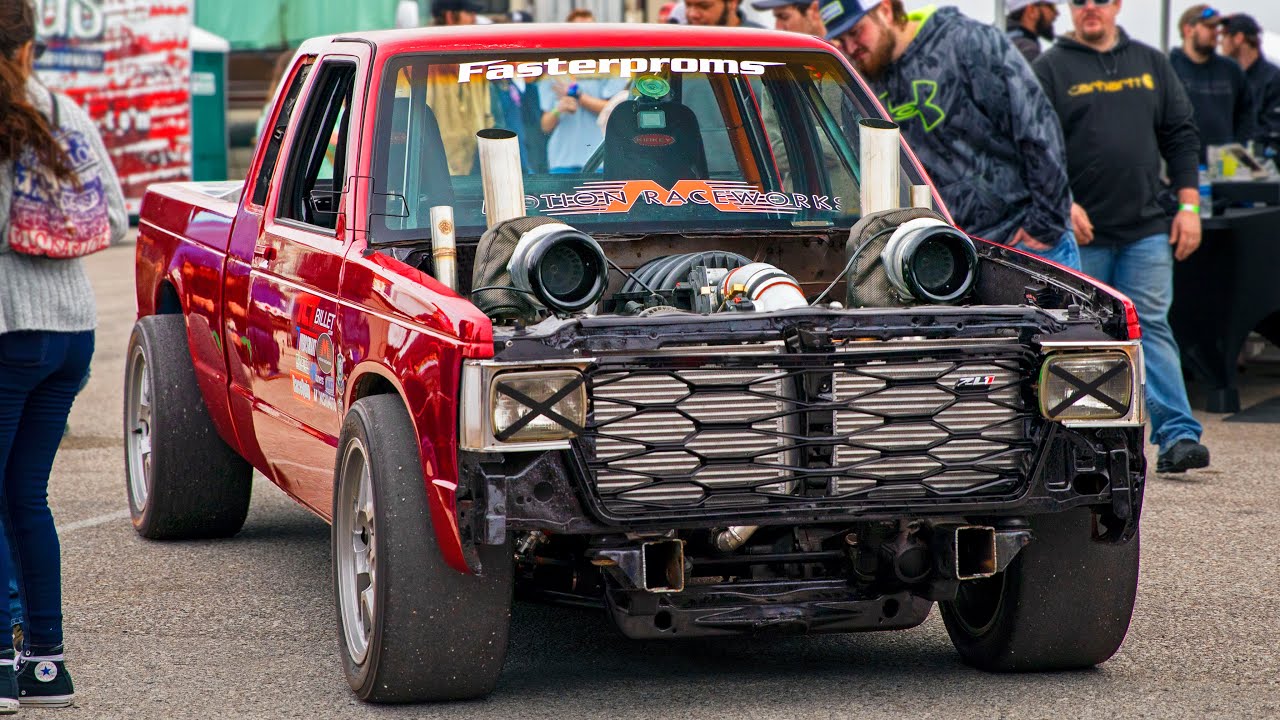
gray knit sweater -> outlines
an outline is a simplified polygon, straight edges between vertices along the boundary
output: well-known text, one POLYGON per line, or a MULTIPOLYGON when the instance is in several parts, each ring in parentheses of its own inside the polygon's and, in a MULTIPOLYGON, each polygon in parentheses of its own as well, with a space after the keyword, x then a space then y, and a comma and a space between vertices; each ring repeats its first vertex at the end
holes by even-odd
MULTIPOLYGON (((55 259, 19 254, 7 247, 9 216, 13 185, 13 169, 10 163, 0 163, 0 333, 27 330, 70 332, 93 330, 96 325, 96 306, 93 291, 81 259, 55 259)), ((104 146, 93 123, 84 111, 68 98, 59 97, 59 123, 65 128, 80 130, 90 139, 95 153, 105 166, 104 180, 109 206, 109 219, 113 243, 119 241, 129 229, 121 189, 104 146)), ((39 110, 49 118, 52 102, 50 92, 32 79, 28 84, 28 95, 39 110)))

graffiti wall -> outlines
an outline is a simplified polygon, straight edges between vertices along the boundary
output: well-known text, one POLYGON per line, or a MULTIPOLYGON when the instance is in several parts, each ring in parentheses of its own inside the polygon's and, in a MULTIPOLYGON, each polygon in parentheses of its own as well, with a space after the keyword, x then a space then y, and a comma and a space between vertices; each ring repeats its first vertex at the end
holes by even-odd
POLYGON ((188 180, 191 172, 190 85, 191 64, 189 41, 192 19, 192 0, 36 0, 39 24, 38 37, 47 47, 36 65, 39 76, 49 87, 67 94, 84 107, 96 122, 119 175, 130 213, 136 213, 144 191, 149 183, 188 180))

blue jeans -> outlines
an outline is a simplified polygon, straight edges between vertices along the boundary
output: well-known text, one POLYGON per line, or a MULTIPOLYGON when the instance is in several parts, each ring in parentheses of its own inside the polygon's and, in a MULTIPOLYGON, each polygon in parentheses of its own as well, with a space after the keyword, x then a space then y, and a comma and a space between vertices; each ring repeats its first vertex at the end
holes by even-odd
POLYGON ((1061 237, 1057 244, 1043 252, 1021 245, 1016 247, 1022 250, 1038 255, 1046 259, 1075 270, 1081 270, 1081 249, 1078 245, 1073 230, 1067 230, 1061 237))
MULTIPOLYGON (((0 333, 0 465, 3 469, 3 481, 0 485, 0 526, 7 542, 12 563, 0 563, 0 587, 9 587, 11 573, 17 577, 25 616, 24 634, 30 650, 36 653, 48 652, 63 643, 61 601, 60 548, 47 498, 48 478, 74 398, 89 367, 94 348, 94 332, 67 333, 38 331, 0 333)), ((0 603, 0 628, 9 628, 12 622, 10 603, 0 603)))
MULTIPOLYGON (((8 591, 8 601, 11 626, 23 624, 21 598, 16 576, 14 572, 12 562, 8 552, 8 544, 0 537, 0 547, 3 551, 0 562, 7 565, 10 576, 8 591)), ((0 644, 4 639, 0 637, 0 644)))
POLYGON ((1157 234, 1123 245, 1091 245, 1080 248, 1084 272, 1126 294, 1134 303, 1141 325, 1146 374, 1146 401, 1151 420, 1151 440, 1163 452, 1182 439, 1199 440, 1203 428, 1191 414, 1180 363, 1180 352, 1167 319, 1173 292, 1173 255, 1168 234, 1157 234))

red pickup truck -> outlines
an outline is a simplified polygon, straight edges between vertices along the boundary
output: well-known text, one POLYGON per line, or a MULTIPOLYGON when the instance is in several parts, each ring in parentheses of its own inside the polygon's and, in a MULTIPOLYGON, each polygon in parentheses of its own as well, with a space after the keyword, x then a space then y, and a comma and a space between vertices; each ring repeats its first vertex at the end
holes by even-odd
POLYGON ((253 469, 332 525, 333 577, 343 667, 355 693, 371 702, 474 698, 494 688, 504 659, 512 596, 600 606, 632 638, 888 630, 921 624, 937 601, 961 658, 989 671, 1084 667, 1108 660, 1125 636, 1138 582, 1138 525, 1144 484, 1142 359, 1136 315, 1127 299, 1072 271, 960 233, 868 89, 828 44, 800 35, 745 30, 578 25, 429 29, 319 38, 304 43, 282 81, 245 182, 158 184, 143 199, 136 264, 138 316, 126 363, 125 435, 129 500, 137 532, 153 540, 234 535, 246 519, 253 469))

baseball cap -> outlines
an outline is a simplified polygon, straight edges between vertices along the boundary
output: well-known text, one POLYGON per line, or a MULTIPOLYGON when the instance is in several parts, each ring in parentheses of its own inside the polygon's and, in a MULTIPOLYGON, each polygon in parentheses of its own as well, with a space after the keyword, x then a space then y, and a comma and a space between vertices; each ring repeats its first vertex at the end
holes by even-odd
POLYGON ((1229 34, 1242 33, 1249 36, 1256 36, 1261 34, 1262 29, 1255 19, 1251 16, 1243 13, 1238 13, 1225 17, 1222 21, 1222 26, 1225 32, 1229 34))
POLYGON ((751 7, 758 11, 771 10, 775 8, 784 7, 790 5, 794 5, 809 4, 804 0, 760 0, 751 3, 751 7))
POLYGON ((1024 9, 1032 5, 1043 4, 1061 4, 1061 1, 1045 0, 1009 0, 1006 4, 1006 12, 1010 14, 1024 9))
POLYGON ((483 13, 487 8, 482 4, 473 0, 434 0, 431 5, 433 13, 441 13, 447 11, 465 11, 475 13, 483 13))
POLYGON ((1179 28, 1189 25, 1200 23, 1211 25, 1216 25, 1221 21, 1222 17, 1220 12, 1214 8, 1206 4, 1197 4, 1188 8, 1181 16, 1178 25, 1179 28))
MULTIPOLYGON (((826 39, 832 40, 848 31, 869 11, 870 7, 864 8, 861 0, 833 0, 829 2, 820 1, 820 13, 827 28, 826 39)), ((871 8, 879 4, 880 0, 871 0, 871 8)))

